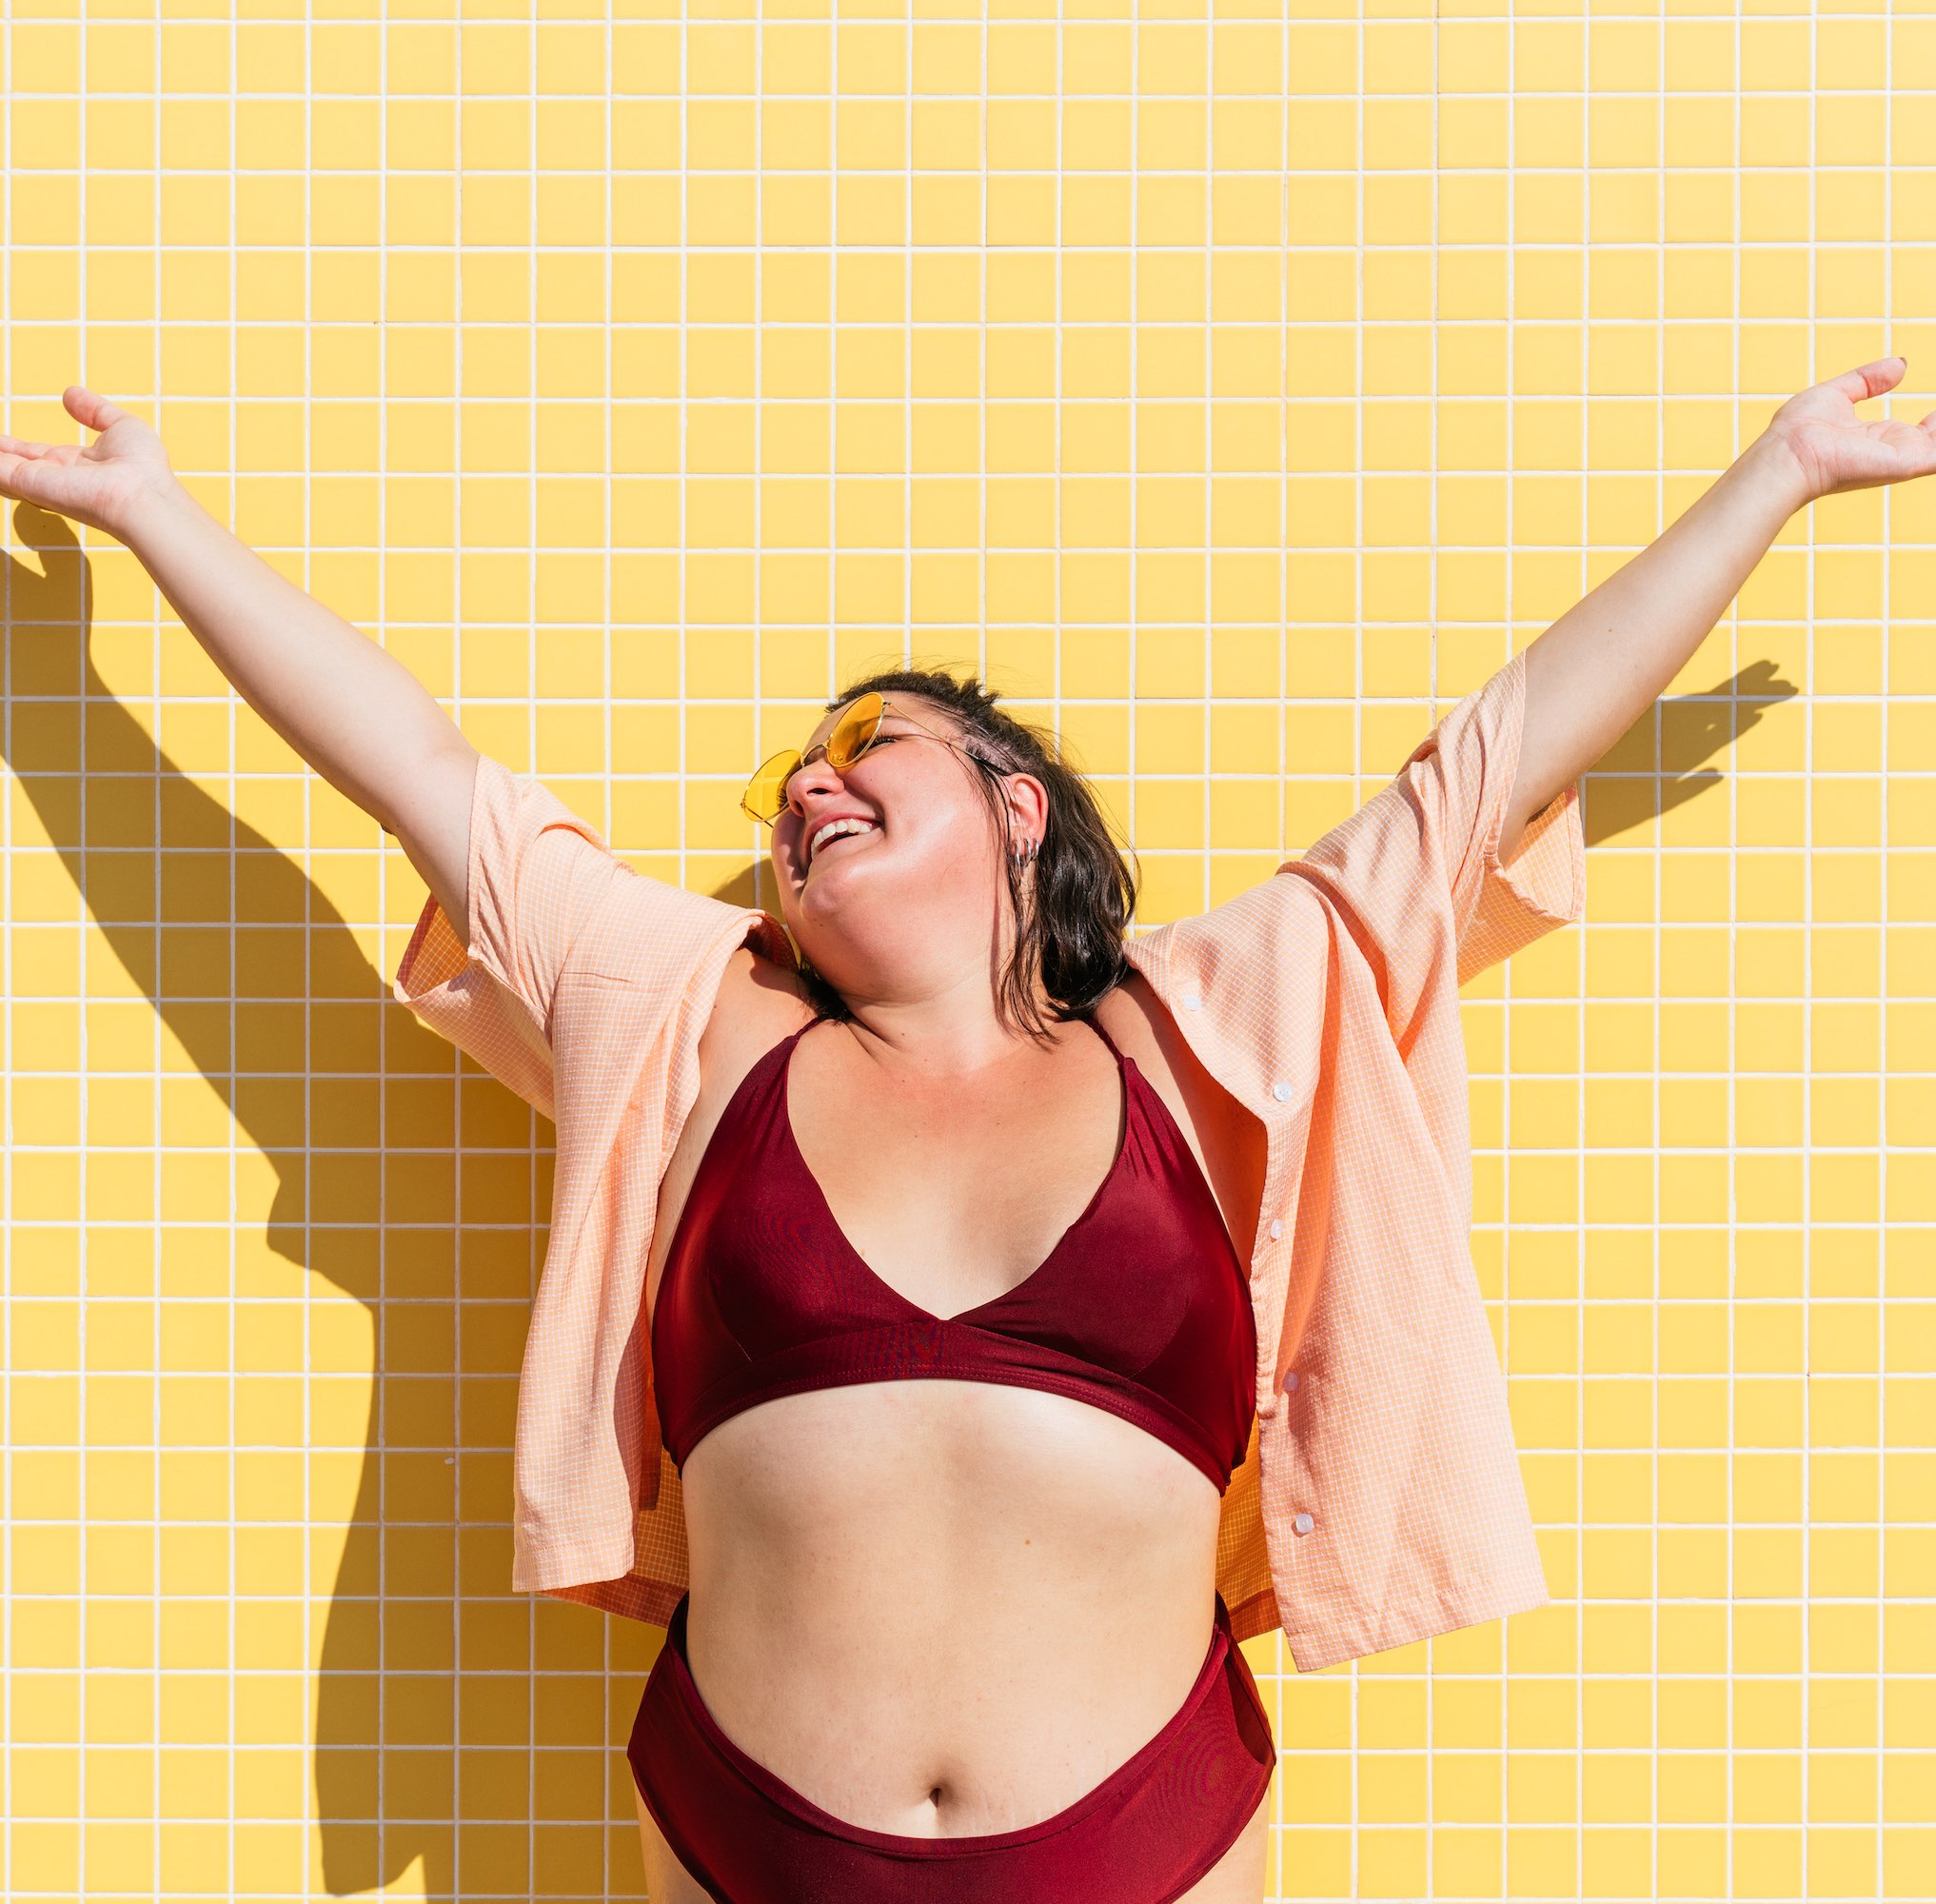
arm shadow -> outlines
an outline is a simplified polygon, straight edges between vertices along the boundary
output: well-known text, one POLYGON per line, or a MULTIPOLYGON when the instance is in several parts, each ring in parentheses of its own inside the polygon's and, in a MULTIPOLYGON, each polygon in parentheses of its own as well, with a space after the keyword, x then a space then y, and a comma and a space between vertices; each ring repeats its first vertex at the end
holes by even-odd
MULTIPOLYGON (((314 1672, 314 1799, 325 1890, 340 1896, 396 1884, 419 1859, 425 1894, 566 1894, 587 1854, 569 1829, 530 1823, 529 1794, 551 1783, 536 1747, 570 1743, 587 1770, 611 1759, 603 1682, 612 1658, 601 1615, 510 1593, 510 1446, 518 1367, 548 1208, 551 1125, 405 1012, 337 906, 300 863, 195 783, 107 685, 90 652, 91 568, 64 519, 22 506, 15 533, 40 563, 6 558, 9 765, 106 944, 164 1023, 162 1145, 225 1156, 236 1132, 269 1166, 261 1233, 239 1211, 231 1305, 284 1319, 300 1304, 305 1350, 236 1374, 227 1435, 238 1451, 279 1450, 346 1478, 333 1505, 291 1504, 311 1574, 264 1586, 231 1578, 234 1595, 302 1593, 335 1565, 314 1672), (313 1331, 314 1299, 340 1292, 365 1307, 367 1344, 332 1350, 337 1331, 313 1331), (167 1081, 193 1068, 226 1106, 233 1130, 214 1129, 167 1081), (307 1435, 281 1397, 297 1380, 311 1384, 307 1435)), ((624 1791, 603 1778, 569 1815, 603 1837, 604 1815, 630 1821, 624 1791)), ((89 1013, 126 989, 116 979, 84 984, 82 953, 62 986, 89 1013)), ((375 820, 356 855, 382 849, 375 820)), ((60 1068, 82 1065, 77 1030, 60 1068)))
POLYGON ((1761 659, 1699 692, 1660 701, 1660 740, 1656 747, 1651 707, 1622 735, 1583 778, 1582 827, 1586 844, 1590 847, 1650 826, 1656 829, 1666 816, 1725 785, 1729 775, 1708 764, 1728 753, 1779 704, 1796 697, 1801 689, 1782 676, 1779 663, 1761 659))

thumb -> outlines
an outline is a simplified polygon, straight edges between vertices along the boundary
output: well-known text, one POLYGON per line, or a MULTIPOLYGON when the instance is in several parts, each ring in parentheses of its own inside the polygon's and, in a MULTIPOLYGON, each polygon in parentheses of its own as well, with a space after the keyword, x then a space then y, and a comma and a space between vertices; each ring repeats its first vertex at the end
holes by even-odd
POLYGON ((1827 387, 1836 390, 1853 404, 1892 389, 1906 372, 1906 360, 1898 354, 1867 363, 1827 381, 1827 387))
POLYGON ((89 428, 101 432, 130 414, 106 398, 82 386, 72 384, 63 393, 63 403, 69 415, 89 428))

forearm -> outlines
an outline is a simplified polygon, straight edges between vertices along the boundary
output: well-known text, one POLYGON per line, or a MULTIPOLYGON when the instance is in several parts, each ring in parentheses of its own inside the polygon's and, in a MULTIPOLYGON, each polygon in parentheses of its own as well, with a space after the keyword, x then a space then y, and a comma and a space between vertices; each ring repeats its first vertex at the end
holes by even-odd
POLYGON ((1501 833, 1501 855, 1509 852, 1525 822, 1601 758, 1652 704, 1705 639, 1791 515, 1808 500, 1795 460, 1779 443, 1761 437, 1657 540, 1609 577, 1533 642, 1525 653, 1525 711, 1518 769, 1501 833))
POLYGON ((144 499, 122 534, 170 605, 247 704, 322 776, 392 832, 402 789, 428 757, 445 748, 469 751, 460 730, 414 675, 369 638, 284 577, 201 507, 180 485, 169 483, 144 499))

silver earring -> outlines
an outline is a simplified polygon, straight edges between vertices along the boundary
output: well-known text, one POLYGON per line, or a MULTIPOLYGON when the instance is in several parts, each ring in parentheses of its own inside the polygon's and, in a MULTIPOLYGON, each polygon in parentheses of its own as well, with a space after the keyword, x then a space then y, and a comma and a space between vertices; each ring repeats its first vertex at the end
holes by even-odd
POLYGON ((1018 871, 1025 870, 1036 863, 1039 850, 1039 842, 1032 841, 1013 849, 1012 858, 1016 866, 1018 871))

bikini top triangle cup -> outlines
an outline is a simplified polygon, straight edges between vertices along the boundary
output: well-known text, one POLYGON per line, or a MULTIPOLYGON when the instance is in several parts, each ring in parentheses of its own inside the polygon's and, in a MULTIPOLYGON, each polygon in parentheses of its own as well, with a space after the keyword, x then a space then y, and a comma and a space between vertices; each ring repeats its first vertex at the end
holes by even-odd
POLYGON ((1021 1386, 1065 1395, 1124 1418, 1186 1456, 1223 1492, 1245 1457, 1254 1408, 1254 1324, 1247 1279, 1210 1187, 1169 1107, 1092 1018, 1086 1021, 1116 1055, 1125 1093, 1124 1137, 1108 1174, 1086 1207, 1032 1274, 998 1297, 947 1319, 923 1310, 875 1275, 841 1232, 793 1136, 786 1086, 793 1050, 810 1023, 761 1057, 740 1085, 709 1141, 674 1234, 650 1320, 655 1398, 666 1449, 679 1468, 712 1427, 759 1402, 800 1391, 905 1378, 949 1378, 1021 1386))

